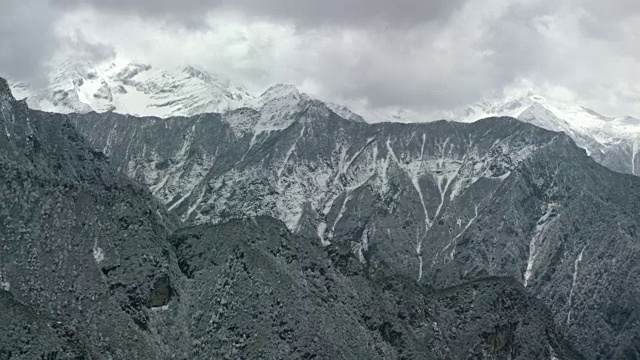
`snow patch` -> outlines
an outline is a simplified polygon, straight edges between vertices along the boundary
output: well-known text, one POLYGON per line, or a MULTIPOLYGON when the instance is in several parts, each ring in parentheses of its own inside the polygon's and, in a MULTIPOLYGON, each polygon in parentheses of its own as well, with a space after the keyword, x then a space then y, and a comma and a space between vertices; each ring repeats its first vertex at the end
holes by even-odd
POLYGON ((289 160, 291 156, 295 150, 299 139, 303 137, 305 129, 305 126, 303 125, 299 135, 295 141, 293 143, 291 147, 287 152, 283 162, 279 170, 278 171, 278 177, 280 178, 282 175, 289 160))
POLYGON ((319 237, 323 246, 327 246, 330 245, 331 242, 327 240, 325 240, 325 237, 324 237, 327 226, 328 225, 324 222, 320 222, 318 225, 317 230, 318 237, 319 237))
POLYGON ((569 325, 571 320, 573 300, 573 296, 577 281, 579 266, 580 263, 583 259, 584 251, 587 246, 584 246, 577 257, 574 262, 574 271, 572 281, 572 285, 570 290, 569 299, 568 303, 569 309, 567 316, 567 325, 569 325))
POLYGON ((543 239, 544 234, 546 230, 551 223, 549 220, 553 214, 557 214, 557 209, 558 205, 555 203, 548 203, 545 212, 540 218, 537 223, 530 241, 529 248, 529 252, 526 269, 524 275, 524 286, 527 287, 533 277, 535 261, 540 252, 541 242, 543 239))
POLYGON ((438 255, 437 253, 431 267, 435 264, 440 253, 445 253, 449 248, 452 248, 448 256, 446 256, 444 260, 453 260, 455 255, 455 248, 457 241, 476 220, 479 214, 478 211, 480 204, 476 204, 474 210, 474 216, 469 220, 465 226, 449 243, 438 255))
POLYGON ((92 250, 94 259, 98 264, 105 260, 105 254, 103 250, 99 246, 98 248, 97 243, 93 248, 92 250))
POLYGON ((331 230, 328 235, 328 237, 331 241, 333 239, 336 227, 341 218, 343 217, 346 210, 347 204, 348 202, 351 198, 350 192, 348 190, 345 194, 345 197, 342 205, 335 220, 331 230))
POLYGON ((193 187, 187 194, 183 196, 169 207, 167 211, 171 211, 177 207, 183 202, 192 194, 193 190, 193 187))
POLYGON ((639 143, 639 139, 635 138, 632 142, 631 164, 631 166, 633 175, 640 175, 636 173, 635 159, 640 151, 639 143))
POLYGON ((366 260, 363 254, 368 250, 370 237, 375 233, 375 227, 370 230, 365 228, 362 234, 360 242, 354 245, 354 251, 358 258, 361 263, 366 264, 366 260))

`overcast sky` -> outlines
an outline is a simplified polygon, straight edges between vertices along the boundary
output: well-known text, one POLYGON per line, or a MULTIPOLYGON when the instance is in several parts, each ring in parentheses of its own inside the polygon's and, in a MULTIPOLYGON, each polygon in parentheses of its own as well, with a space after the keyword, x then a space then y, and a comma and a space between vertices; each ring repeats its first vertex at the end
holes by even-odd
POLYGON ((624 0, 332 0, 1 0, 0 25, 0 75, 40 85, 46 82, 46 66, 54 56, 73 54, 100 61, 118 57, 159 65, 193 64, 229 76, 258 93, 274 83, 291 83, 317 97, 371 110, 400 108, 427 114, 453 109, 507 92, 532 90, 545 96, 578 102, 608 115, 640 115, 640 0, 624 0))

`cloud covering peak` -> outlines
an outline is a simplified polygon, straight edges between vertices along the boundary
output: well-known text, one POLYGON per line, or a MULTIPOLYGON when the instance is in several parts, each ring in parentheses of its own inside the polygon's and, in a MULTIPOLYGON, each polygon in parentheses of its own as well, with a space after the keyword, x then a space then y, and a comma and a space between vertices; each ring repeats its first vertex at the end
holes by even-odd
POLYGON ((314 96, 350 105, 357 110, 406 110, 430 116, 489 97, 499 96, 523 87, 545 95, 561 94, 575 98, 586 105, 612 115, 640 114, 640 52, 634 37, 640 30, 640 6, 636 1, 520 0, 387 1, 379 0, 324 1, 258 0, 174 1, 170 0, 112 1, 82 0, 34 0, 28 4, 18 0, 7 0, 0 24, 0 74, 17 80, 41 84, 46 82, 47 66, 53 57, 82 55, 97 60, 107 60, 117 56, 147 63, 194 64, 244 83, 256 94, 276 83, 291 83, 314 96))

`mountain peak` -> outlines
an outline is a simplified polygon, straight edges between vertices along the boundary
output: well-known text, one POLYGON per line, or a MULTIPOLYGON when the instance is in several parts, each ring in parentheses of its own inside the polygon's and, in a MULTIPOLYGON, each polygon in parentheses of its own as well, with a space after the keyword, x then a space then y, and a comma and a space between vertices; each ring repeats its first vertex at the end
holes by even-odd
POLYGON ((345 119, 357 122, 365 122, 363 117, 355 113, 350 109, 344 105, 338 104, 331 102, 324 103, 328 108, 341 117, 345 119))
POLYGON ((622 117, 612 119, 617 123, 623 125, 640 126, 640 119, 630 116, 624 116, 622 117))
POLYGON ((193 115, 212 112, 223 113, 229 110, 247 106, 253 102, 254 97, 243 86, 238 86, 228 78, 192 65, 166 67, 134 62, 120 57, 109 62, 98 64, 80 58, 63 60, 52 67, 49 75, 50 83, 46 89, 34 89, 23 86, 19 89, 20 97, 28 99, 28 105, 32 108, 45 111, 65 113, 85 113, 91 111, 101 112, 110 111, 126 114, 164 117, 193 115))
POLYGON ((259 97, 254 102, 253 107, 261 112, 261 116, 260 120, 256 126, 256 130, 261 131, 268 130, 283 129, 289 126, 293 120, 291 116, 303 110, 304 106, 304 101, 309 98, 305 95, 300 93, 295 86, 287 84, 277 84, 269 88, 259 97))
POLYGON ((276 98, 280 98, 289 97, 294 98, 298 100, 301 98, 301 94, 297 88, 293 85, 289 84, 277 84, 270 87, 264 92, 260 96, 260 98, 266 100, 262 102, 266 102, 276 98))
POLYGON ((201 80, 208 83, 214 83, 224 88, 228 88, 232 86, 232 83, 230 79, 226 77, 216 73, 212 73, 205 70, 199 67, 193 65, 179 66, 179 70, 183 72, 188 76, 197 79, 201 80))

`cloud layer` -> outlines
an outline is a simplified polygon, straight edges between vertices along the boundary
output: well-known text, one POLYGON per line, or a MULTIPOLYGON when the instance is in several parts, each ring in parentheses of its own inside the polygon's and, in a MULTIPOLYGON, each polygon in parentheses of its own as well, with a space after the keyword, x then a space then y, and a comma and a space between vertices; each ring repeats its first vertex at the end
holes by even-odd
POLYGON ((480 100, 524 88, 552 96, 568 97, 610 115, 640 115, 640 50, 635 43, 636 34, 640 32, 640 3, 629 0, 602 1, 590 0, 457 0, 450 1, 320 0, 251 0, 183 1, 161 0, 128 1, 122 0, 36 0, 26 5, 20 0, 8 0, 7 10, 0 17, 0 74, 30 81, 43 78, 43 65, 56 54, 80 54, 97 60, 120 56, 139 61, 168 65, 192 63, 236 79, 257 92, 278 81, 292 83, 321 98, 349 104, 360 109, 385 111, 400 108, 430 116, 480 100))

